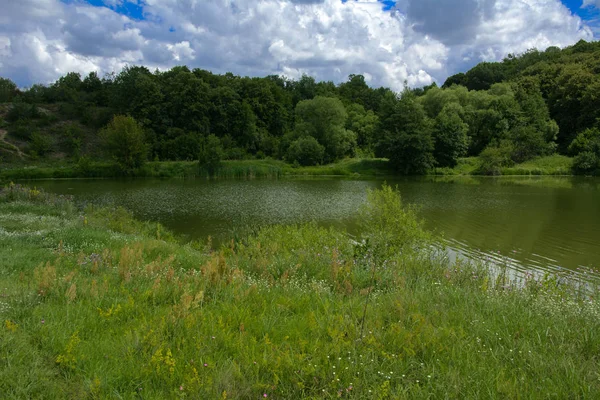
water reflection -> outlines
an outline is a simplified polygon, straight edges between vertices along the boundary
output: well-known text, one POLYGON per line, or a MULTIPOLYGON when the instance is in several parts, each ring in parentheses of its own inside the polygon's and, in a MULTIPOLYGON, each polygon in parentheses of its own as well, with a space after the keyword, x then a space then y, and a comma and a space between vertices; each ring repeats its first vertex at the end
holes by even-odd
MULTIPOLYGON (((600 179, 558 177, 526 178, 442 178, 404 179, 388 180, 390 184, 398 186, 405 201, 417 205, 427 228, 443 235, 446 245, 457 253, 472 257, 500 258, 511 263, 517 271, 575 269, 582 266, 600 267, 600 179)), ((329 179, 254 180, 250 181, 158 180, 44 181, 35 184, 51 191, 72 194, 81 202, 122 205, 132 210, 139 218, 159 221, 175 231, 194 239, 203 240, 209 236, 223 241, 241 227, 281 223, 288 224, 315 220, 320 224, 342 226, 356 234, 359 228, 354 222, 356 211, 365 200, 367 190, 381 186, 382 180, 347 180, 329 179)))

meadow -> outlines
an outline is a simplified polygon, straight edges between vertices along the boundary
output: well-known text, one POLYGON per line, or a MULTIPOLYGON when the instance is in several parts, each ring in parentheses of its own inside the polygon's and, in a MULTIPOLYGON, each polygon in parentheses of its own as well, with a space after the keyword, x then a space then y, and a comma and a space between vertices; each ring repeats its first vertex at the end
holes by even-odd
POLYGON ((532 398, 600 398, 600 308, 595 287, 586 288, 564 276, 525 277, 523 281, 512 281, 503 269, 491 271, 486 263, 450 262, 444 252, 432 245, 434 237, 424 230, 413 209, 403 204, 399 192, 388 186, 371 192, 360 214, 361 236, 351 236, 341 229, 323 228, 311 223, 289 226, 272 226, 255 230, 215 249, 212 243, 184 242, 157 223, 136 221, 128 211, 118 207, 76 207, 71 199, 11 183, 0 191, 0 388, 3 398, 94 399, 273 399, 532 398))

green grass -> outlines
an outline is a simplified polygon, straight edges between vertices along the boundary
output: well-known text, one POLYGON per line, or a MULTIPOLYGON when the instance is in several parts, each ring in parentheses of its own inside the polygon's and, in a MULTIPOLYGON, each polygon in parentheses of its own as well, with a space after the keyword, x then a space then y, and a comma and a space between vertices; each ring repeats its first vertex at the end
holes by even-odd
POLYGON ((569 157, 556 154, 551 156, 542 157, 519 164, 509 168, 502 168, 502 175, 573 175, 572 171, 573 159, 569 157))
MULTIPOLYGON (((333 164, 311 167, 295 167, 282 161, 274 160, 243 160, 223 161, 220 166, 213 172, 213 177, 220 178, 250 178, 292 176, 385 176, 393 174, 385 159, 346 159, 333 164)), ((106 162, 91 161, 83 163, 65 163, 41 162, 34 165, 30 163, 5 165, 0 171, 0 182, 5 182, 21 180, 74 178, 105 178, 120 177, 124 174, 113 164, 106 162)), ((148 162, 140 169, 129 175, 135 177, 179 178, 193 177, 206 177, 210 175, 207 171, 199 169, 197 162, 188 161, 148 162)))
MULTIPOLYGON (((386 159, 347 159, 326 165, 310 167, 297 167, 279 160, 241 160, 223 161, 221 165, 212 175, 217 178, 241 178, 248 179, 265 177, 274 178, 285 176, 335 176, 358 177, 379 177, 394 176, 394 172, 390 167, 386 159)), ((110 178, 123 176, 122 172, 113 164, 106 162, 91 161, 86 163, 47 162, 5 165, 0 171, 0 183, 20 180, 73 178, 110 178)), ((209 177, 209 173, 198 168, 197 162, 189 161, 164 161, 162 162, 148 162, 140 169, 129 175, 135 177, 176 178, 209 177)), ((559 155, 554 155, 533 160, 508 168, 501 169, 502 175, 572 175, 572 158, 559 155)), ((461 158, 455 168, 437 168, 431 171, 429 175, 445 176, 476 175, 480 163, 477 157, 461 158)))
POLYGON ((450 175, 474 175, 479 166, 479 159, 476 157, 468 157, 464 158, 460 158, 457 165, 453 168, 435 168, 431 173, 431 175, 439 175, 443 176, 450 175))
POLYGON ((452 265, 429 247, 432 239, 390 188, 371 193, 369 204, 362 212, 363 236, 354 242, 342 231, 312 225, 270 227, 216 250, 199 243, 182 243, 156 223, 135 221, 126 210, 111 208, 77 210, 69 199, 14 185, 0 193, 0 387, 3 399, 115 398, 136 399, 219 398, 242 399, 273 398, 345 398, 366 399, 389 398, 597 398, 600 394, 598 355, 600 348, 600 308, 597 301, 574 296, 567 286, 558 286, 552 277, 539 281, 530 280, 520 290, 503 279, 492 279, 481 266, 452 265))
MULTIPOLYGON (((501 168, 501 175, 507 176, 528 175, 563 175, 568 176, 573 175, 572 167, 573 163, 573 158, 556 154, 554 155, 537 158, 514 166, 501 168)), ((480 162, 478 157, 470 157, 466 158, 461 158, 457 166, 453 168, 437 168, 432 171, 430 175, 477 175, 480 162)))

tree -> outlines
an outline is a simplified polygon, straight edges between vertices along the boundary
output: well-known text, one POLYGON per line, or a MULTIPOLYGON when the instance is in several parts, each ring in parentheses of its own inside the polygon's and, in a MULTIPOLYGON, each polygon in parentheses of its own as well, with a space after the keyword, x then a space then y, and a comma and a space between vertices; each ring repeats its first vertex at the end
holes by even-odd
POLYGON ((146 67, 125 67, 115 78, 111 86, 112 97, 111 100, 111 105, 118 113, 130 115, 146 127, 159 131, 164 130, 163 120, 164 116, 164 96, 157 78, 146 67))
POLYGON ((596 128, 588 129, 578 135, 569 147, 569 153, 574 156, 573 169, 576 174, 583 174, 588 175, 600 173, 600 129, 596 128))
POLYGON ((449 88, 453 86, 454 85, 466 86, 466 75, 463 73, 459 73, 447 78, 447 79, 443 85, 442 88, 449 88))
POLYGON ((60 78, 51 86, 50 90, 52 101, 59 102, 67 102, 72 103, 78 101, 78 93, 81 88, 82 83, 80 73, 71 72, 60 78))
POLYGON ((299 102, 296 107, 296 122, 295 133, 296 137, 307 136, 312 136, 325 148, 324 161, 329 162, 334 161, 344 156, 352 154, 356 146, 356 135, 352 132, 345 129, 347 114, 342 102, 336 98, 316 96, 313 100, 307 100, 299 102))
POLYGON ((357 145, 364 150, 369 150, 373 146, 375 134, 379 121, 378 117, 372 110, 366 111, 364 107, 361 105, 355 103, 346 107, 348 114, 346 125, 346 128, 356 134, 357 141, 357 145))
POLYGON ((143 165, 147 158, 148 149, 146 144, 143 130, 133 117, 129 116, 118 115, 103 129, 100 132, 100 137, 105 151, 108 156, 114 159, 123 172, 130 173, 139 168, 143 165))
POLYGON ((15 96, 17 95, 18 91, 17 85, 9 79, 1 78, 0 76, 0 103, 8 102, 12 101, 15 96))
POLYGON ((433 155, 434 145, 431 135, 431 123, 420 104, 409 90, 405 90, 400 99, 391 110, 391 115, 383 115, 381 127, 383 134, 377 148, 377 154, 389 158, 390 164, 399 172, 406 175, 413 174, 424 174, 429 169, 433 167, 435 161, 433 155))
POLYGON ((433 131, 433 138, 435 143, 434 152, 434 157, 439 167, 452 167, 456 166, 458 162, 458 158, 464 156, 468 149, 469 140, 468 135, 468 126, 462 119, 463 110, 461 106, 456 103, 448 103, 435 119, 433 131))
POLYGON ((513 149, 511 157, 514 162, 519 163, 532 159, 536 157, 551 154, 555 147, 547 143, 542 131, 537 130, 534 126, 528 125, 530 126, 520 126, 510 131, 509 137, 513 145, 513 149))
POLYGON ((286 157, 289 162, 296 162, 303 166, 317 165, 321 163, 324 157, 325 149, 314 137, 308 136, 304 136, 291 143, 286 157))
POLYGON ((587 129, 579 134, 573 141, 570 145, 568 151, 571 156, 576 156, 583 152, 594 152, 598 151, 600 156, 600 129, 596 128, 591 129, 587 129))
POLYGON ((506 77, 504 64, 498 63, 494 63, 484 62, 479 64, 466 73, 464 85, 470 90, 488 90, 492 85, 503 81, 506 77))
POLYGON ((224 154, 220 139, 212 134, 204 138, 200 142, 200 149, 198 157, 199 168, 208 172, 209 175, 214 175, 215 171, 219 167, 224 154))

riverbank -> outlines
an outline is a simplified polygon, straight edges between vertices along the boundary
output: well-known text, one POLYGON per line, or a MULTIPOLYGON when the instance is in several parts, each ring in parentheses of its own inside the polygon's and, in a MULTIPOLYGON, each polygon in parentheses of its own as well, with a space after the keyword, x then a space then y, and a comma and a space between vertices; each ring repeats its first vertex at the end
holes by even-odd
MULTIPOLYGON (((297 167, 279 160, 243 160, 223 161, 220 166, 212 172, 213 177, 222 178, 248 178, 294 176, 351 176, 360 177, 389 176, 394 174, 389 167, 386 159, 348 159, 332 164, 313 167, 297 167)), ((83 162, 58 164, 53 163, 34 165, 29 164, 5 166, 0 172, 0 181, 8 181, 40 179, 107 178, 121 177, 125 175, 112 163, 83 160, 83 162)), ((176 161, 172 162, 148 162, 141 168, 127 175, 129 177, 179 178, 208 177, 210 173, 199 168, 197 162, 176 161)))
MULTIPOLYGON (((555 155, 537 158, 526 162, 509 167, 498 167, 494 174, 504 176, 538 176, 542 175, 551 176, 569 176, 573 175, 573 158, 556 154, 555 155)), ((480 169, 481 161, 479 157, 460 158, 458 165, 453 168, 437 168, 430 172, 431 175, 484 175, 480 169)))
POLYGON ((571 397, 594 398, 600 396, 597 356, 600 345, 600 309, 596 300, 579 297, 551 276, 540 282, 529 280, 521 290, 504 279, 492 279, 482 265, 452 265, 428 246, 432 239, 389 187, 372 193, 361 215, 363 237, 352 240, 341 230, 320 228, 312 224, 270 227, 216 250, 210 244, 182 243, 157 223, 135 221, 125 209, 89 207, 80 211, 66 198, 12 185, 0 194, 0 350, 0 389, 7 398, 272 398, 502 398, 571 397))
MULTIPOLYGON (((235 160, 225 161, 213 172, 213 176, 219 178, 247 178, 297 176, 334 176, 357 177, 381 177, 396 175, 386 159, 346 159, 332 164, 310 167, 299 167, 277 160, 235 160)), ((46 179, 103 178, 124 177, 123 172, 112 163, 84 160, 77 163, 59 163, 21 164, 5 165, 0 171, 0 182, 7 182, 21 180, 46 179)), ((189 161, 148 162, 141 168, 127 175, 129 177, 150 178, 181 178, 208 177, 210 173, 199 168, 197 162, 189 161)), ((510 167, 499 168, 499 174, 504 176, 541 175, 572 175, 572 158, 556 155, 537 159, 510 167)), ((436 168, 427 175, 441 176, 450 175, 479 175, 480 160, 476 157, 460 159, 459 164, 453 168, 436 168)))

